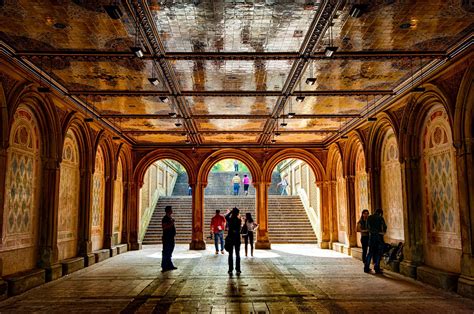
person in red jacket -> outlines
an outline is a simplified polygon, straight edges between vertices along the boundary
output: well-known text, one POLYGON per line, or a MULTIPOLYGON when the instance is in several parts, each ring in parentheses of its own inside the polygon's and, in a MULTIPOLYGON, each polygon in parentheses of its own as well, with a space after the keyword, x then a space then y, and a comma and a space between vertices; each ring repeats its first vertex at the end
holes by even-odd
POLYGON ((224 216, 220 215, 220 210, 216 210, 216 214, 215 215, 211 220, 211 232, 213 233, 214 237, 215 247, 216 251, 215 254, 219 253, 219 243, 220 241, 221 253, 224 254, 224 232, 226 224, 226 220, 224 216))

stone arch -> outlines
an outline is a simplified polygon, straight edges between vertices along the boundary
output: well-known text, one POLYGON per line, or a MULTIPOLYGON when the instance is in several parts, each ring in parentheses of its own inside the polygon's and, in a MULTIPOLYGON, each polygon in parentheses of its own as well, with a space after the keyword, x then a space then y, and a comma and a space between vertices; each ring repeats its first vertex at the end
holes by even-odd
POLYGON ((78 248, 79 217, 80 215, 80 192, 81 188, 80 167, 81 160, 79 143, 76 134, 71 127, 64 138, 62 160, 60 166, 59 196, 58 207, 58 241, 58 259, 61 260, 77 256, 78 248))
POLYGON ((378 114, 377 120, 370 130, 368 139, 367 143, 367 147, 371 147, 366 151, 367 162, 369 166, 368 170, 369 169, 373 169, 377 172, 380 168, 380 154, 382 147, 382 142, 384 138, 386 132, 391 129, 395 135, 397 142, 398 147, 400 150, 399 135, 399 125, 396 119, 390 114, 386 112, 378 114))
POLYGON ((474 66, 471 65, 464 75, 460 87, 457 97, 454 118, 454 125, 460 126, 454 129, 454 140, 457 145, 467 145, 468 140, 471 144, 474 138, 474 66))
MULTIPOLYGON (((1 147, 6 147, 8 142, 8 138, 7 135, 9 132, 8 127, 9 125, 8 120, 8 116, 7 101, 5 93, 3 87, 2 83, 0 81, 0 143, 1 147)), ((0 205, 2 204, 0 201, 0 205)))
POLYGON ((263 182, 271 182, 271 178, 273 170, 280 162, 286 159, 292 158, 293 159, 299 159, 305 162, 309 165, 313 172, 315 176, 317 182, 322 182, 325 176, 325 172, 323 167, 319 159, 313 154, 305 150, 301 149, 285 149, 280 151, 275 154, 264 164, 263 171, 263 182))
POLYGON ((197 179, 205 188, 208 182, 208 175, 211 170, 213 165, 222 160, 227 159, 234 159, 238 160, 242 162, 248 167, 250 172, 252 176, 252 184, 256 184, 261 182, 261 169, 257 162, 251 155, 244 151, 236 149, 222 149, 215 152, 208 156, 203 162, 199 169, 197 179))
POLYGON ((91 148, 93 145, 89 128, 90 127, 73 112, 63 121, 62 127, 62 138, 61 147, 63 150, 64 141, 68 132, 73 132, 75 136, 79 146, 80 159, 80 166, 82 170, 86 169, 91 163, 91 158, 93 150, 91 148))
POLYGON ((336 180, 336 166, 338 158, 342 159, 343 154, 341 148, 338 143, 334 143, 329 147, 328 154, 326 169, 326 176, 328 180, 336 180))
POLYGON ((124 167, 123 158, 119 157, 116 166, 114 181, 114 198, 113 203, 112 226, 112 239, 113 244, 117 244, 121 243, 122 231, 122 226, 124 206, 124 196, 123 198, 124 190, 124 167))
POLYGON ((142 158, 140 160, 136 166, 133 174, 134 182, 137 183, 139 187, 143 184, 143 179, 148 168, 151 165, 157 161, 163 159, 170 159, 179 162, 185 168, 188 175, 189 183, 190 184, 196 183, 196 178, 194 162, 190 158, 180 151, 172 149, 158 149, 147 154, 142 158))
POLYGON ((105 213, 106 183, 106 154, 102 145, 97 146, 94 164, 93 184, 91 192, 92 195, 91 200, 91 233, 92 251, 102 249, 104 240, 105 213))
POLYGON ((365 144, 362 135, 357 131, 353 131, 349 136, 349 138, 345 145, 344 163, 345 169, 345 174, 352 176, 354 176, 356 172, 356 161, 361 150, 365 159, 366 149, 365 144))
POLYGON ((7 150, 7 169, 5 185, 5 200, 3 212, 2 236, 0 250, 21 249, 17 255, 11 256, 6 253, 2 254, 4 259, 22 260, 22 263, 9 262, 4 264, 3 273, 8 274, 34 268, 37 262, 36 257, 38 253, 39 225, 41 210, 41 193, 40 189, 42 177, 41 153, 43 148, 41 134, 36 117, 30 107, 22 104, 17 107, 12 119, 12 123, 9 132, 9 146, 7 150))

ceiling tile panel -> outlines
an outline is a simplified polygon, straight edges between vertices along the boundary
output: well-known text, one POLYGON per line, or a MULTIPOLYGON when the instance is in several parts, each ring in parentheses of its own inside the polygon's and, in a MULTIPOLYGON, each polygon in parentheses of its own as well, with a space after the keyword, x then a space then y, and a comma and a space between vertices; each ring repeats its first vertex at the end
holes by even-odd
POLYGON ((186 141, 186 136, 182 136, 178 134, 147 134, 131 133, 126 134, 129 136, 133 139, 141 144, 182 144, 186 141))
POLYGON ((312 21, 319 7, 319 1, 314 1, 315 5, 308 5, 303 1, 254 1, 204 0, 202 1, 174 2, 168 1, 160 5, 151 5, 154 21, 167 51, 174 52, 195 52, 199 51, 212 52, 269 52, 298 51, 312 21))
POLYGON ((185 97, 187 103, 190 107, 193 115, 202 115, 209 114, 216 115, 221 114, 234 115, 261 115, 270 114, 278 98, 279 97, 185 97))
POLYGON ((112 97, 93 95, 95 96, 82 96, 81 99, 90 104, 102 114, 122 114, 126 115, 141 114, 154 114, 167 115, 171 110, 169 105, 158 100, 158 97, 150 96, 134 97, 120 96, 112 97))
POLYGON ((255 144, 258 140, 259 134, 252 134, 232 133, 227 133, 223 134, 204 134, 203 136, 205 144, 221 144, 219 143, 228 144, 239 144, 248 143, 255 144))
POLYGON ((277 137, 276 138, 276 144, 280 144, 289 143, 293 144, 300 143, 308 143, 314 144, 319 143, 323 141, 328 137, 330 136, 330 134, 314 133, 283 133, 283 134, 277 137))
MULTIPOLYGON (((306 97, 302 103, 295 102, 295 97, 292 97, 292 112, 299 114, 359 114, 367 108, 367 100, 369 100, 369 105, 380 96, 313 96, 309 97, 306 97)), ((289 112, 288 105, 285 108, 285 114, 289 112)))
POLYGON ((122 118, 120 121, 120 126, 123 130, 128 131, 179 131, 183 130, 182 127, 176 127, 175 124, 176 121, 171 119, 163 120, 165 119, 133 119, 122 118))
POLYGON ((210 91, 223 90, 229 90, 233 91, 238 90, 281 90, 294 62, 293 60, 253 60, 249 61, 243 60, 204 60, 200 61, 196 60, 174 60, 172 64, 179 81, 182 90, 206 90, 210 91))
POLYGON ((208 120, 197 120, 198 128, 201 131, 262 131, 266 120, 262 119, 210 119, 208 120))

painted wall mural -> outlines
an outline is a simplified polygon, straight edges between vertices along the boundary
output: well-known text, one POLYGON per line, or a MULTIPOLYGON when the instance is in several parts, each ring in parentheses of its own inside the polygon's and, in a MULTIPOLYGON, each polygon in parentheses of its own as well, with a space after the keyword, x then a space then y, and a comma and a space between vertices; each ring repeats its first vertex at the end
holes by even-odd
POLYGON ((103 248, 104 217, 105 186, 105 171, 104 154, 102 149, 99 145, 96 156, 95 165, 95 171, 93 176, 92 199, 92 250, 97 250, 103 248))
POLYGON ((60 167, 60 183, 58 213, 58 238, 59 260, 67 259, 77 255, 78 227, 79 203, 80 184, 79 153, 77 139, 72 131, 68 131, 64 142, 62 160, 60 167))
POLYGON ((38 193, 37 187, 39 186, 39 155, 40 149, 37 125, 33 115, 29 109, 20 106, 14 115, 14 120, 10 135, 10 145, 8 149, 7 160, 8 160, 6 181, 5 188, 5 200, 4 221, 6 222, 3 226, 2 248, 18 248, 31 247, 36 245, 38 228, 37 223, 39 214, 38 193))
POLYGON ((392 129, 389 129, 385 135, 382 146, 381 175, 381 188, 382 208, 384 211, 384 216, 387 226, 387 231, 385 239, 388 242, 404 240, 403 217, 403 196, 402 191, 401 168, 399 161, 399 151, 397 141, 394 133, 392 129))
POLYGON ((338 158, 336 172, 336 181, 337 199, 338 217, 339 239, 338 241, 342 243, 346 243, 348 242, 346 233, 347 229, 347 217, 346 184, 345 179, 343 176, 343 168, 341 158, 338 158))
POLYGON ((460 221, 458 199, 458 190, 456 176, 455 150, 453 146, 451 130, 447 114, 443 107, 439 106, 430 111, 424 125, 422 144, 422 157, 423 168, 422 175, 424 183, 424 210, 426 225, 426 236, 429 244, 444 247, 457 249, 461 249, 460 221))
POLYGON ((114 183, 114 194, 113 217, 113 233, 114 243, 117 244, 121 242, 122 221, 123 203, 123 166, 120 158, 117 165, 117 174, 116 179, 114 183))

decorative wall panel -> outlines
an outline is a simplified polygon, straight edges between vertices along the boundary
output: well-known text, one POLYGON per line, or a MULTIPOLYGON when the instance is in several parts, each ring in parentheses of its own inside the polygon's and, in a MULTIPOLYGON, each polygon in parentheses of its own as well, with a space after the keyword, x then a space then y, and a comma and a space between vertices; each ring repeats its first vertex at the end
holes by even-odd
POLYGON ((451 130, 447 114, 444 108, 439 107, 430 112, 425 122, 422 143, 423 164, 424 200, 424 212, 425 216, 427 237, 430 244, 452 248, 461 248, 460 225, 456 172, 455 153, 452 140, 451 130))
POLYGON ((60 167, 60 183, 58 213, 58 238, 59 260, 70 258, 76 256, 77 252, 78 215, 79 213, 79 201, 80 185, 79 154, 77 141, 73 131, 68 131, 64 142, 62 160, 60 167))
POLYGON ((105 185, 105 171, 104 154, 102 149, 99 145, 96 156, 95 165, 95 169, 93 177, 92 200, 92 249, 95 250, 101 249, 103 246, 104 218, 105 185))
POLYGON ((40 183, 39 173, 39 141, 37 124, 32 113, 21 105, 14 115, 14 119, 10 135, 10 145, 7 156, 7 171, 5 189, 5 205, 2 244, 2 248, 17 248, 34 247, 37 243, 37 236, 38 228, 37 223, 39 214, 38 187, 40 183))
POLYGON ((116 179, 114 183, 114 194, 113 217, 113 236, 115 244, 121 243, 122 220, 123 206, 123 164, 120 158, 117 164, 117 174, 116 179))
POLYGON ((399 161, 399 151, 397 141, 394 133, 391 128, 385 135, 382 146, 381 175, 381 188, 382 208, 384 211, 384 216, 387 226, 386 241, 395 241, 404 240, 403 217, 403 200, 401 174, 401 169, 399 161))
POLYGON ((337 194, 338 221, 339 233, 339 242, 346 243, 347 218, 346 183, 346 182, 343 176, 343 168, 341 158, 338 158, 336 172, 336 176, 337 184, 336 182, 337 194))

